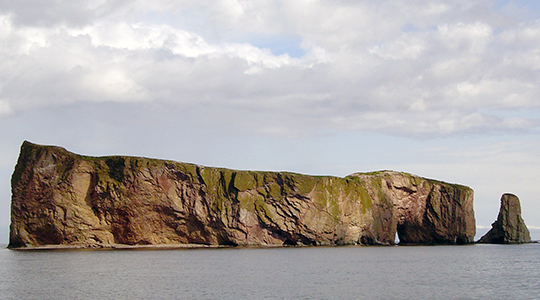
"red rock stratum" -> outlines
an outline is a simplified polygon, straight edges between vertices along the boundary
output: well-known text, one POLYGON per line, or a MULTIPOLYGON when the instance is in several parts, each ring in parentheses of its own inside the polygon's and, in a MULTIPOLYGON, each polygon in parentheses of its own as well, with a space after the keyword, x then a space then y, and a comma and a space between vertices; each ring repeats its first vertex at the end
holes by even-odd
POLYGON ((462 244, 473 243, 475 228, 473 205, 473 191, 469 187, 427 179, 405 173, 386 171, 352 174, 343 178, 327 176, 311 176, 284 172, 241 171, 154 159, 122 156, 94 157, 77 155, 59 147, 37 145, 24 141, 12 179, 12 207, 9 248, 21 248, 51 246, 60 247, 117 247, 123 245, 139 246, 238 245, 274 246, 291 245, 393 245, 397 231, 400 242, 406 244, 462 244))

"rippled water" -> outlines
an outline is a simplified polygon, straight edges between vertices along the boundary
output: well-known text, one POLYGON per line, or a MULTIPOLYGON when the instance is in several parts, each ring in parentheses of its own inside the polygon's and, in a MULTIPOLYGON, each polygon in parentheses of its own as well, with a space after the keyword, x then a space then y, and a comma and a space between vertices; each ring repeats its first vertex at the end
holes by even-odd
POLYGON ((246 249, 138 250, 90 251, 85 250, 57 251, 24 251, 0 250, 0 298, 5 299, 399 299, 538 299, 540 295, 540 244, 521 245, 422 246, 372 247, 322 247, 300 248, 246 249))

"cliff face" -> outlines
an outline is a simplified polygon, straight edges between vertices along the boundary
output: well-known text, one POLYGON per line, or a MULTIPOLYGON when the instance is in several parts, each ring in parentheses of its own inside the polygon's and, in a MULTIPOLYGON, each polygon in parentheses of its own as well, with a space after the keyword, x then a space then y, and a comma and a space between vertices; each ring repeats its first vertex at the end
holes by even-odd
POLYGON ((473 208, 473 191, 468 187, 450 184, 401 173, 386 171, 364 174, 358 173, 342 178, 326 176, 311 176, 282 172, 239 171, 145 158, 115 156, 107 157, 89 157, 77 155, 58 147, 37 145, 24 141, 12 179, 12 210, 9 248, 51 245, 90 247, 110 247, 118 244, 135 245, 177 245, 194 244, 217 245, 308 245, 393 244, 397 231, 401 243, 432 244, 472 243, 475 233, 475 224, 473 208))
POLYGON ((512 194, 503 194, 501 198, 501 203, 499 213, 496 221, 492 225, 492 229, 481 238, 477 243, 509 244, 530 243, 531 241, 530 233, 521 216, 521 208, 519 198, 512 194))

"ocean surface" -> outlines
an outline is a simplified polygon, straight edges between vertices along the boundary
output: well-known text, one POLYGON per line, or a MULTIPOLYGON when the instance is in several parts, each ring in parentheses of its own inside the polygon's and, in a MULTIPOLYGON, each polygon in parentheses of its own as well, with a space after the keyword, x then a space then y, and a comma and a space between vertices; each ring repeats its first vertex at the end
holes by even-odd
POLYGON ((540 244, 519 245, 418 246, 379 246, 280 248, 241 248, 154 250, 79 250, 17 251, 0 248, 0 299, 540 299, 540 244))

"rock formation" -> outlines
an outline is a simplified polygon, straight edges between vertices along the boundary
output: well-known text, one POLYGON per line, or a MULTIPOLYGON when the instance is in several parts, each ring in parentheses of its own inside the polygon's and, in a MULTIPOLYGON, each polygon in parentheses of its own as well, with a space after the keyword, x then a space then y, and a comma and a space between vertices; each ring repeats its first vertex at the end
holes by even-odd
POLYGON ((257 245, 261 246, 306 245, 394 244, 396 233, 403 244, 472 244, 475 233, 475 222, 473 208, 473 192, 470 188, 391 171, 352 174, 344 178, 325 176, 310 176, 285 172, 240 171, 146 158, 121 156, 95 157, 77 155, 58 147, 37 145, 24 141, 12 179, 12 209, 9 248, 15 248, 54 245, 61 247, 114 247, 120 245, 257 245))
POLYGON ((521 208, 519 198, 512 194, 502 194, 499 213, 496 221, 492 225, 492 229, 481 238, 477 243, 509 244, 530 243, 531 241, 530 233, 521 216, 521 208))

